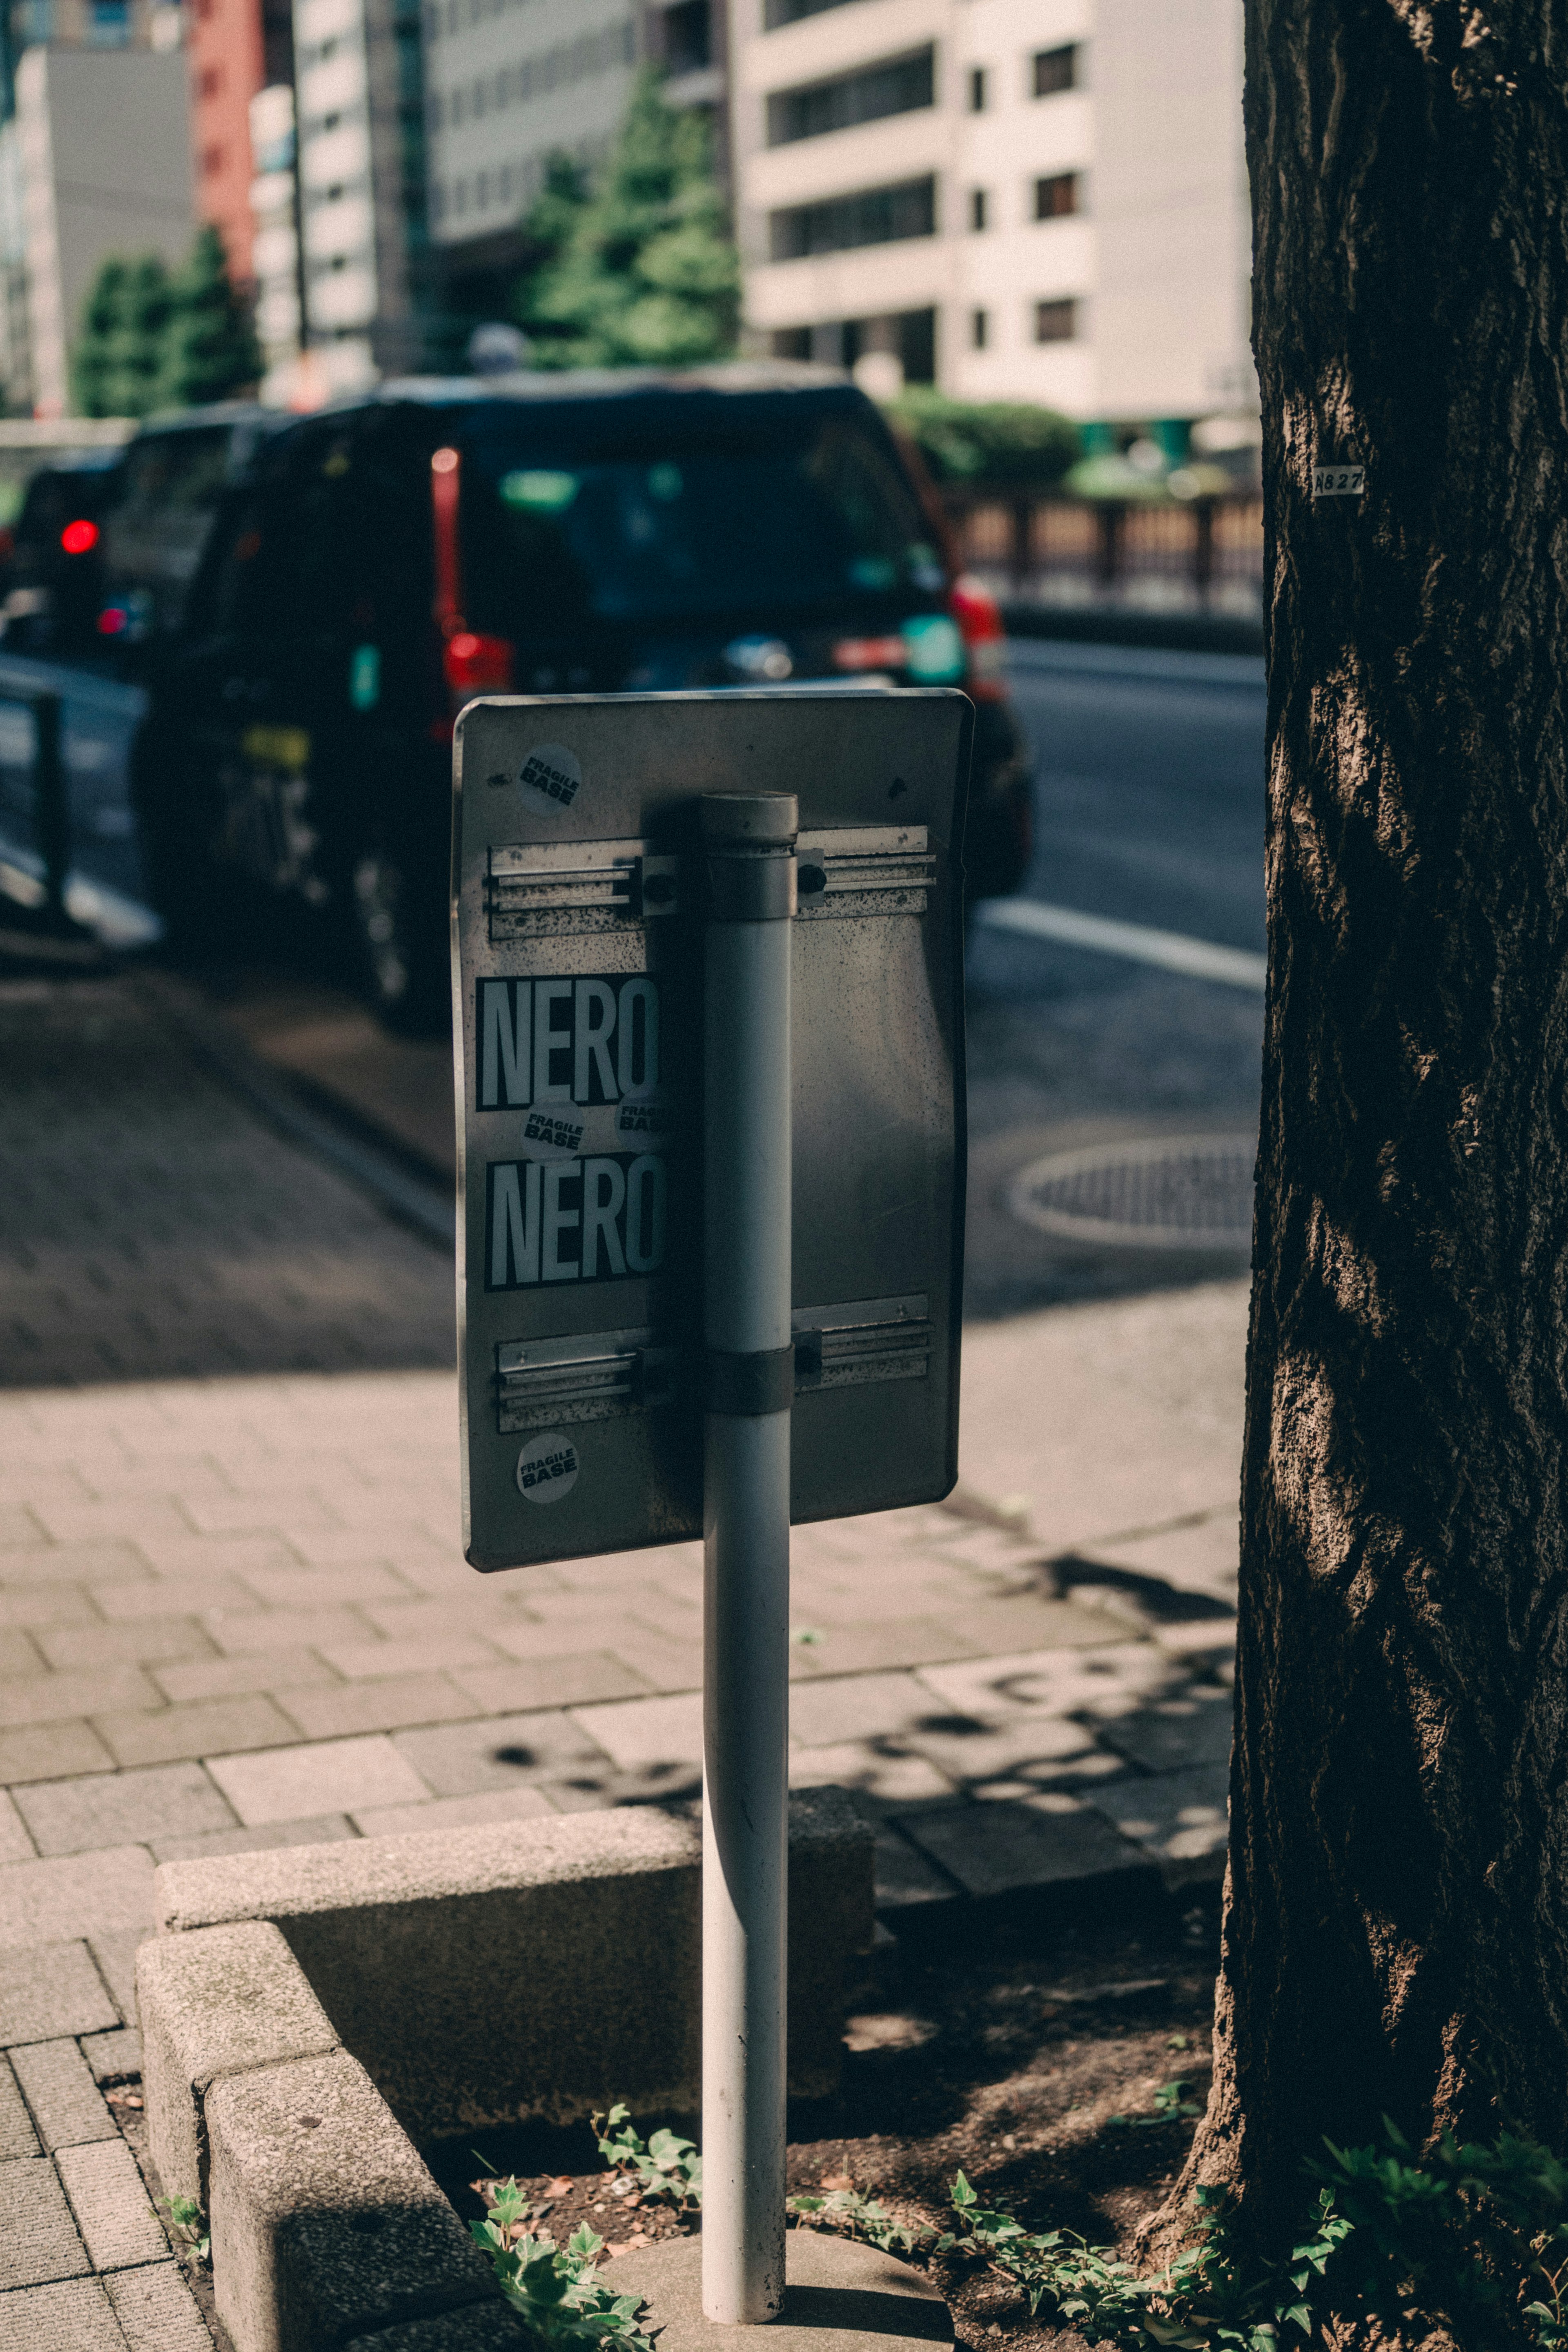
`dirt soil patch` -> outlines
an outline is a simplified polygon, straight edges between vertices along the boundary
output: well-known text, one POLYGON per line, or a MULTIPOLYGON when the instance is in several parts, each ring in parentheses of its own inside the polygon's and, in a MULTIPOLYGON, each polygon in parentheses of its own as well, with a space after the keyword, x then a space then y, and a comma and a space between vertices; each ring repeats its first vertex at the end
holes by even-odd
MULTIPOLYGON (((861 1986, 848 2022, 843 2084, 837 2099, 792 2106, 788 2168, 792 2193, 847 2187, 876 2196, 900 2218, 949 2227, 948 2185, 961 2168, 988 2205, 1006 2208, 1031 2230, 1063 2228, 1123 2251, 1177 2174, 1208 2089, 1216 1932, 1214 1910, 1198 1906, 1184 1918, 1125 1928, 1089 1926, 1056 1937, 1026 1926, 981 1934, 971 1913, 962 1942, 902 1940, 861 1986)), ((638 2195, 603 2166, 588 2129, 485 2132, 423 2151, 465 2221, 485 2211, 477 2181, 513 2175, 535 2209, 534 2225, 562 2242, 585 2222, 616 2252, 700 2227, 699 2216, 638 2195)), ((948 2296, 961 2344, 987 2352, 1003 2337, 1019 2352, 1089 2352, 1085 2337, 1037 2322, 1016 2287, 984 2263, 915 2257, 948 2296)), ((634 2119, 644 2137, 662 2123, 695 2138, 695 2118, 650 2115, 634 2119)))

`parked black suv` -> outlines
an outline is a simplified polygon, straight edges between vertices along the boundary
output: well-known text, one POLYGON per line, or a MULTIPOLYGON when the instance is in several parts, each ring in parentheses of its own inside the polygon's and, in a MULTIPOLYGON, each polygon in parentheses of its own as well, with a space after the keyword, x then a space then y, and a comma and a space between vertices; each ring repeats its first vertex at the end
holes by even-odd
POLYGON ((399 383, 289 425, 260 443, 245 479, 223 502, 176 631, 153 661, 153 715, 141 767, 144 824, 163 913, 174 924, 210 923, 232 878, 347 918, 373 999, 394 1026, 431 1027, 447 1020, 449 747, 455 713, 478 692, 607 692, 882 676, 896 683, 963 683, 975 698, 979 721, 965 857, 972 896, 1015 889, 1028 855, 1028 783, 1024 748, 1000 680, 1001 628, 988 598, 948 577, 933 523, 875 406, 843 379, 807 368, 733 366, 677 376, 639 372, 399 383))

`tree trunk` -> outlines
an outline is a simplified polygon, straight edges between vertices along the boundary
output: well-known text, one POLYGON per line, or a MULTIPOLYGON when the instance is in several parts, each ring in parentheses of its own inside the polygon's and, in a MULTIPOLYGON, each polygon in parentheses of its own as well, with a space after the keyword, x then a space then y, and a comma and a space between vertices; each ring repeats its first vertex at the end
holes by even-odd
POLYGON ((1500 2118, 1568 2146, 1568 790, 1563 728, 1568 680, 1568 0, 1248 0, 1247 125, 1255 214, 1255 334, 1266 436, 1269 970, 1243 1496, 1237 1710, 1214 2094, 1163 2239, 1195 2182, 1228 2183, 1262 2235, 1289 2227, 1310 2199, 1301 2165, 1323 2142, 1369 2142, 1389 2115, 1418 2147, 1444 2127, 1486 2134, 1500 2118), (1364 465, 1363 496, 1311 496, 1313 465, 1364 465))

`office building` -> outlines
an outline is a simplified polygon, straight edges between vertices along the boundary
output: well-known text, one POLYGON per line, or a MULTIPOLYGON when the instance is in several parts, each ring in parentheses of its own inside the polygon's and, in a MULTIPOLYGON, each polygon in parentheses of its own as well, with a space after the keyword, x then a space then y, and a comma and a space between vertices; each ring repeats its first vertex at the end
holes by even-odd
POLYGON ((1242 0, 731 0, 730 38, 733 163, 750 330, 763 350, 851 364, 879 390, 904 377, 967 399, 1038 401, 1087 422, 1188 419, 1256 400, 1247 341, 1250 234, 1241 125, 1242 0))
POLYGON ((143 47, 34 47, 23 53, 16 71, 16 161, 25 250, 27 386, 13 399, 47 418, 68 412, 68 350, 78 332, 85 298, 106 257, 156 252, 172 268, 186 257, 194 231, 185 60, 177 49, 161 53, 143 47))
POLYGON ((384 373, 416 370, 426 362, 428 335, 422 298, 426 215, 421 43, 417 0, 294 0, 299 197, 305 365, 312 394, 357 389, 384 373))
POLYGON ((250 103, 265 87, 289 84, 293 76, 291 0, 193 0, 188 12, 187 50, 191 93, 191 131, 199 217, 219 228, 232 281, 247 286, 254 276, 251 184, 258 170, 251 139, 250 103))

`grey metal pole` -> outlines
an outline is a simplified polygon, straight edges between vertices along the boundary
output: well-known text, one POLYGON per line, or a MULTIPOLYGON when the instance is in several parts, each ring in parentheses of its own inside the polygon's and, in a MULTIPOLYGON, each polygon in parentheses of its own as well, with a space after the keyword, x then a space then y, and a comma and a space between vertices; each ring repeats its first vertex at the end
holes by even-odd
POLYGON ((708 795, 700 814, 710 885, 705 979, 705 1336, 708 1372, 704 1484, 703 2155, 702 2310, 709 2320, 731 2325, 778 2318, 784 2294, 786 1817, 790 1443, 795 1359, 791 1339, 791 945, 798 813, 794 795, 708 795))

